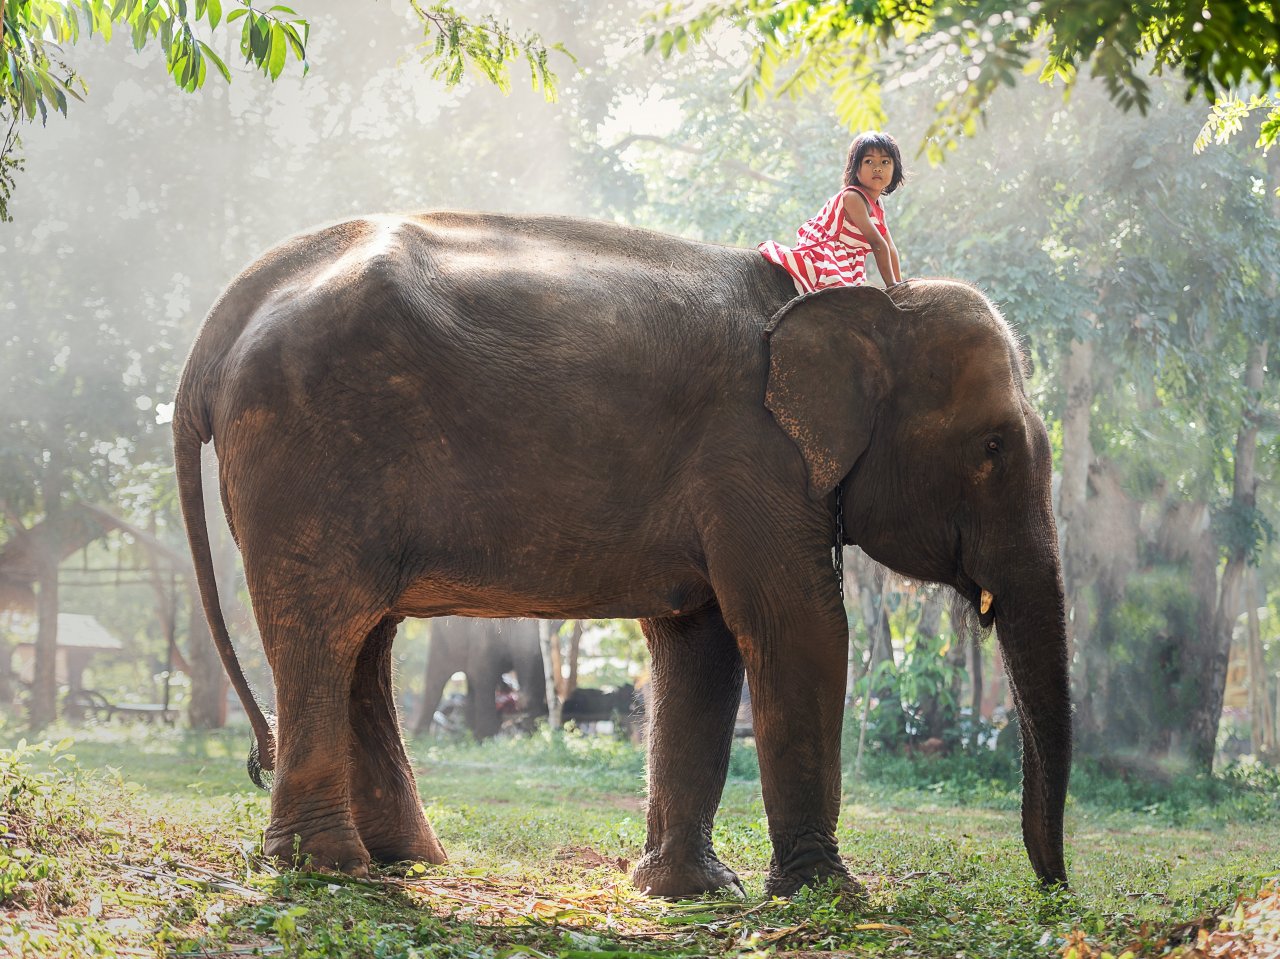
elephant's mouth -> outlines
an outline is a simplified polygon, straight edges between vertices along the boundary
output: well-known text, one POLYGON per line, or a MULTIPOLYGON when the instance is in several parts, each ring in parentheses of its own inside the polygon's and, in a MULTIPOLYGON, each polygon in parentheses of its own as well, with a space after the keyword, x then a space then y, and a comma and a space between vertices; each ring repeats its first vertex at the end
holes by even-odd
POLYGON ((989 629, 996 620, 998 603, 993 592, 975 582, 964 570, 961 536, 957 528, 954 549, 956 565, 955 587, 966 600, 976 615, 982 629, 989 629))
POLYGON ((978 622, 983 629, 988 629, 995 623, 999 604, 995 594, 978 584, 962 571, 957 574, 956 588, 976 616, 978 622))

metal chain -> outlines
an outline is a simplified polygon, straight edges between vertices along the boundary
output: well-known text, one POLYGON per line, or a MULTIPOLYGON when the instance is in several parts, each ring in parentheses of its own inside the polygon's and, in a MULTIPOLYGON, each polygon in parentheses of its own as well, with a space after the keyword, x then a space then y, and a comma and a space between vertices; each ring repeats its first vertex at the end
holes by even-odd
POLYGON ((845 597, 843 575, 843 535, 844 529, 842 485, 836 484, 836 538, 833 553, 833 566, 836 573, 842 603, 845 597))

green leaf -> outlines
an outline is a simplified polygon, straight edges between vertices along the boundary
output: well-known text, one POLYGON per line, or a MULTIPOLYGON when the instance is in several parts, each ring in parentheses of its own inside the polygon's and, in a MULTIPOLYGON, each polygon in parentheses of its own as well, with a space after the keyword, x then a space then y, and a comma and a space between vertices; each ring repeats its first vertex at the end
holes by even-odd
POLYGON ((265 16, 257 15, 251 18, 249 45, 251 58, 255 65, 263 67, 270 51, 270 44, 269 25, 265 16))
POLYGON ((292 24, 283 24, 282 28, 290 46, 292 48, 296 58, 300 61, 305 61, 306 57, 304 44, 297 34, 296 30, 292 24))
POLYGON ((133 21, 131 35, 133 46, 136 51, 142 50, 146 43, 148 30, 148 19, 144 16, 133 21))
POLYGON ((1270 111, 1261 126, 1257 142, 1257 146, 1268 149, 1275 144, 1280 137, 1280 101, 1277 101, 1277 105, 1270 111))
MULTIPOLYGON (((197 41, 206 58, 212 61, 214 65, 228 83, 231 81, 231 74, 226 64, 220 57, 208 44, 203 41, 197 41)), ((211 2, 216 2, 216 0, 211 0, 211 2)))
POLYGON ((20 95, 23 110, 29 119, 33 119, 37 111, 36 82, 35 77, 24 73, 19 74, 21 78, 20 95))
POLYGON ((206 0, 208 15, 208 21, 211 28, 216 29, 222 17, 222 8, 220 0, 206 0))
POLYGON ((283 30, 279 24, 273 24, 270 33, 270 48, 268 68, 270 76, 273 81, 277 80, 284 67, 289 45, 283 30))

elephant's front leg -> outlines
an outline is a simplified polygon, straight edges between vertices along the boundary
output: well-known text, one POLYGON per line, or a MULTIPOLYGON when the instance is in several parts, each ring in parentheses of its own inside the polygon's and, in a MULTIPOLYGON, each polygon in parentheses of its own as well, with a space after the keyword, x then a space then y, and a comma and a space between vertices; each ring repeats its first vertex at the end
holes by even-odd
POLYGON ((835 877, 853 893, 862 892, 839 857, 835 835, 839 811, 841 782, 840 745, 848 649, 847 623, 829 553, 818 536, 812 549, 803 549, 781 536, 772 537, 766 529, 750 539, 750 549, 732 549, 712 560, 713 584, 727 620, 738 639, 751 688, 753 720, 765 804, 773 850, 765 894, 786 897, 804 886, 835 877))
POLYGON ((832 876, 853 884, 839 856, 835 835, 839 811, 841 784, 840 744, 846 676, 847 638, 844 623, 824 623, 814 620, 789 640, 746 638, 743 645, 753 694, 752 707, 764 802, 774 851, 766 888, 767 895, 788 896, 804 886, 832 876))
POLYGON ((693 896, 729 887, 741 893, 739 878, 715 856, 711 839, 713 822, 727 774, 734 720, 740 699, 743 667, 736 641, 725 626, 718 609, 713 607, 691 615, 642 621, 652 658, 649 704, 648 755, 648 834, 643 856, 632 875, 636 887, 651 894, 670 897, 693 896))

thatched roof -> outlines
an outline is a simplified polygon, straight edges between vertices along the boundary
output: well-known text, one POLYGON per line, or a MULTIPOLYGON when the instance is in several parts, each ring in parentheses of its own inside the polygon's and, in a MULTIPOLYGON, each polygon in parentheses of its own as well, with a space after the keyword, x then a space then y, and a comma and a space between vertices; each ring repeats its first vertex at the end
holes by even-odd
POLYGON ((145 548, 153 565, 168 564, 185 576, 190 567, 190 558, 159 541, 154 536, 100 507, 82 503, 70 503, 63 507, 55 521, 43 520, 26 529, 19 529, 0 549, 0 610, 30 611, 34 608, 33 586, 38 578, 42 557, 52 554, 60 562, 113 530, 118 530, 131 536, 145 548))

